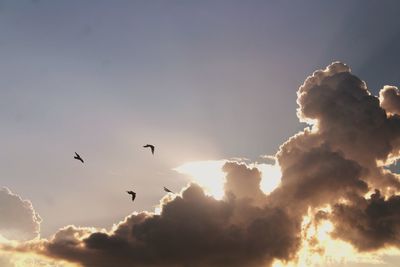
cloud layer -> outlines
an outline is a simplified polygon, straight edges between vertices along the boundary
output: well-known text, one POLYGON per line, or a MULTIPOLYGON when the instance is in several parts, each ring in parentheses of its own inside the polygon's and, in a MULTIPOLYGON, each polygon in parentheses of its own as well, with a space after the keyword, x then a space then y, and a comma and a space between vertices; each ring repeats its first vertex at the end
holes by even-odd
POLYGON ((301 121, 309 123, 309 127, 293 136, 282 145, 276 155, 282 173, 281 182, 277 188, 267 195, 260 189, 261 173, 255 168, 236 162, 227 162, 223 167, 226 177, 224 197, 219 200, 205 194, 199 185, 191 184, 175 197, 167 197, 162 200, 162 210, 159 215, 145 212, 131 215, 108 231, 70 226, 60 230, 52 239, 33 242, 2 248, 24 252, 35 252, 49 257, 79 263, 85 266, 196 267, 239 266, 254 267, 269 266, 277 259, 284 261, 294 260, 304 240, 304 219, 307 215, 317 225, 322 220, 328 220, 333 223, 332 236, 350 243, 360 251, 373 251, 391 246, 400 248, 400 196, 396 195, 400 187, 399 176, 383 167, 399 157, 400 139, 400 102, 398 88, 386 86, 381 90, 379 99, 371 94, 365 83, 351 73, 349 67, 339 62, 334 62, 325 69, 314 72, 298 90, 298 116, 301 121))

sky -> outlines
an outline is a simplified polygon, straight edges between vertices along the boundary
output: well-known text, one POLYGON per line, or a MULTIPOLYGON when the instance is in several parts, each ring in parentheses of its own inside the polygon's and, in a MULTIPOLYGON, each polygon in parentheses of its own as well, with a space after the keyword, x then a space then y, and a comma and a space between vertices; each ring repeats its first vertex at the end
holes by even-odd
MULTIPOLYGON (((52 237, 70 224, 72 232, 79 232, 79 243, 91 234, 111 234, 113 230, 139 224, 145 230, 152 212, 170 214, 186 217, 173 207, 194 194, 198 201, 210 206, 210 217, 229 206, 237 213, 242 209, 229 199, 230 191, 239 198, 254 197, 254 213, 264 213, 267 222, 277 220, 288 228, 287 244, 266 259, 261 256, 272 247, 267 241, 253 258, 243 258, 242 266, 250 267, 267 266, 277 260, 285 261, 301 254, 304 244, 293 239, 307 214, 313 222, 322 217, 334 225, 333 235, 346 244, 359 251, 373 253, 349 263, 330 262, 335 266, 394 266, 396 250, 376 256, 375 249, 399 246, 399 239, 378 243, 373 237, 355 233, 352 239, 345 235, 348 226, 339 223, 355 206, 340 206, 351 203, 366 207, 380 201, 398 208, 396 175, 384 173, 380 167, 397 157, 397 89, 393 87, 380 91, 386 85, 398 86, 400 80, 399 63, 400 22, 397 14, 400 7, 399 1, 176 1, 53 1, 47 0, 25 1, 0 1, 0 125, 0 184, 0 201, 23 207, 20 213, 9 211, 10 219, 0 223, 0 234, 6 239, 28 240, 40 236, 42 249, 33 246, 29 251, 24 243, 11 246, 23 255, 34 251, 50 260, 94 264, 70 255, 86 251, 64 253, 48 249, 59 243, 52 237), (313 192, 323 186, 317 180, 310 182, 305 192, 316 197, 300 201, 301 207, 291 205, 299 199, 288 198, 286 216, 268 209, 283 209, 276 202, 285 194, 296 194, 295 188, 305 186, 298 177, 309 161, 326 158, 329 166, 345 169, 338 177, 353 177, 345 190, 329 174, 339 172, 334 168, 324 173, 325 162, 315 172, 343 191, 342 199, 326 198, 313 192), (318 69, 326 70, 317 79, 328 87, 342 88, 335 81, 358 79, 364 80, 376 104, 355 104, 346 98, 338 106, 325 99, 323 94, 308 98, 302 95, 299 88, 303 85, 304 95, 313 93, 313 85, 304 81, 318 69), (312 153, 297 158, 284 149, 293 145, 312 153), (249 177, 255 181, 251 188, 239 190, 243 185, 234 177, 249 177), (190 181, 198 183, 204 191, 214 196, 213 200, 206 199, 190 181), (156 145, 155 156, 141 146, 148 143, 156 145), (164 185, 179 194, 176 198, 163 192, 164 185), (324 103, 326 107, 339 112, 332 114, 312 103, 324 103), (300 168, 295 175, 284 167, 293 161, 297 162, 290 170, 300 168), (377 109, 385 110, 389 119, 374 115, 377 109), (127 189, 138 193, 135 202, 131 202, 127 189), (77 151, 85 161, 84 165, 72 158, 77 151), (348 129, 349 125, 364 130, 365 135, 348 129), (357 199, 349 197, 348 187, 357 192, 357 199), (310 143, 321 145, 321 151, 314 151, 310 143), (329 69, 324 69, 335 61, 344 62, 329 69), (330 205, 329 210, 317 212, 323 205, 330 205), (352 142, 343 141, 344 136, 353 136, 352 142), (374 125, 376 121, 384 120, 383 125, 374 125), (371 247, 359 246, 370 241, 371 247), (215 202, 223 206, 214 210, 215 202), (293 210, 301 210, 302 214, 294 214, 293 210)), ((193 264, 175 254, 164 266, 214 266, 209 262, 193 264)), ((219 227, 221 222, 242 225, 255 221, 255 216, 242 215, 244 221, 222 218, 215 225, 219 227)), ((352 97, 365 98, 357 82, 352 97)), ((389 223, 399 235, 400 220, 389 223)), ((222 256, 228 249, 238 249, 220 244, 222 256)), ((150 247, 131 247, 137 251, 147 251, 150 247)), ((145 258, 140 260, 137 266, 148 266, 145 258)), ((338 99, 345 96, 331 94, 338 99)))

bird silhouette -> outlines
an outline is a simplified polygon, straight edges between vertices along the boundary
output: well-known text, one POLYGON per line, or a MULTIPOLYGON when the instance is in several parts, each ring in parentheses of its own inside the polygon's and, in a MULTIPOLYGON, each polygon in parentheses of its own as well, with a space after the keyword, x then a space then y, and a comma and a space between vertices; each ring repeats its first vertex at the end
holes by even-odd
POLYGON ((173 192, 167 188, 165 187, 164 186, 164 191, 168 193, 175 193, 173 192))
POLYGON ((146 148, 150 148, 151 149, 151 153, 154 155, 155 148, 154 145, 148 144, 146 144, 146 145, 142 147, 146 148))
POLYGON ((132 201, 134 201, 136 196, 136 193, 132 191, 127 191, 128 194, 132 195, 132 201))
POLYGON ((76 157, 75 155, 74 158, 75 159, 76 159, 82 162, 83 164, 84 162, 84 161, 79 154, 75 152, 76 157))

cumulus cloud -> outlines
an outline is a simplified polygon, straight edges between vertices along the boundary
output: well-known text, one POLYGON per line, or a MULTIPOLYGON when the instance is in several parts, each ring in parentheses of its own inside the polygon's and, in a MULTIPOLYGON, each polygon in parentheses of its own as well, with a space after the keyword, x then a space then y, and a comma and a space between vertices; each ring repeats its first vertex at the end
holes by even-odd
POLYGON ((365 83, 357 77, 352 74, 347 66, 336 61, 323 71, 318 71, 308 78, 298 91, 298 101, 299 106, 298 113, 300 119, 304 121, 312 121, 315 129, 313 133, 315 138, 314 142, 323 142, 328 144, 333 150, 342 152, 347 159, 356 161, 361 166, 369 170, 369 174, 364 177, 376 187, 388 187, 399 189, 400 185, 399 179, 394 175, 384 173, 378 162, 387 162, 392 157, 398 155, 400 135, 400 118, 396 116, 387 116, 386 112, 380 105, 378 98, 370 94, 365 83))
MULTIPOLYGON (((195 184, 191 184, 178 196, 164 204, 160 215, 145 213, 134 214, 128 217, 110 232, 81 229, 71 226, 61 230, 50 240, 18 247, 19 252, 35 250, 43 255, 80 263, 86 266, 189 266, 196 267, 211 266, 269 266, 275 258, 289 260, 294 256, 299 244, 299 226, 280 208, 259 207, 244 199, 236 197, 235 192, 230 191, 230 197, 225 200, 218 200, 206 195, 201 187, 195 184), (245 211, 246 216, 237 216, 245 211)), ((231 165, 227 168, 242 168, 242 165, 231 165)))
POLYGON ((329 204, 333 204, 333 211, 327 215, 335 225, 333 236, 349 242, 361 251, 379 249, 388 245, 399 246, 399 236, 400 218, 397 214, 399 207, 399 196, 393 195, 399 188, 399 179, 397 175, 383 168, 382 163, 389 162, 399 155, 400 120, 396 113, 398 90, 394 87, 384 87, 380 93, 380 99, 370 94, 365 83, 350 73, 350 69, 342 63, 334 63, 324 70, 315 72, 300 88, 298 94, 298 115, 301 120, 310 122, 313 126, 312 130, 303 132, 292 138, 281 147, 278 158, 283 170, 282 185, 283 191, 288 178, 295 176, 294 197, 297 191, 305 192, 306 199, 314 199, 313 204, 322 205, 326 199, 330 198, 329 204), (312 150, 321 150, 321 146, 327 151, 319 155, 306 164, 312 150), (363 197, 368 189, 376 190, 369 200, 363 197), (313 182, 301 184, 304 177, 313 182), (340 197, 346 203, 337 203, 340 197), (389 195, 387 201, 381 193, 389 195), (314 167, 318 173, 312 174, 314 167), (323 184, 328 187, 320 189, 323 184), (323 180, 322 185, 319 179, 323 180))
POLYGON ((379 98, 381 107, 387 111, 388 113, 395 114, 400 114, 400 93, 398 88, 394 86, 385 86, 380 92, 379 94, 379 98))
POLYGON ((280 185, 270 196, 270 202, 278 206, 283 206, 291 210, 292 213, 296 213, 300 216, 304 215, 309 207, 317 207, 337 201, 350 193, 366 193, 368 189, 367 185, 361 178, 363 171, 362 167, 354 161, 346 159, 341 151, 332 151, 328 145, 324 144, 315 147, 304 144, 308 138, 313 138, 309 133, 305 132, 304 134, 296 136, 282 146, 278 156, 279 163, 282 167, 282 180, 280 185))
POLYGON ((242 199, 246 199, 254 203, 254 204, 261 205, 265 204, 266 199, 266 195, 262 191, 260 187, 261 179, 261 172, 256 168, 249 169, 245 164, 240 164, 233 162, 227 162, 222 168, 226 174, 226 182, 224 187, 225 189, 226 195, 233 194, 235 198, 242 199))
POLYGON ((360 198, 348 204, 336 204, 330 217, 335 226, 333 233, 334 237, 340 238, 351 243, 360 251, 370 251, 387 246, 400 246, 400 195, 391 196, 385 200, 378 189, 368 199, 360 198))
POLYGON ((400 141, 400 118, 397 114, 398 90, 393 87, 383 87, 379 99, 370 93, 365 82, 352 74, 348 66, 336 61, 325 69, 314 72, 299 89, 297 102, 299 106, 297 113, 300 121, 308 123, 309 127, 298 133, 282 144, 274 158, 280 166, 282 177, 278 187, 266 195, 260 188, 262 177, 260 171, 243 163, 224 161, 222 169, 226 175, 222 199, 217 199, 206 194, 199 185, 191 184, 178 195, 163 199, 160 215, 144 212, 131 215, 108 231, 70 226, 60 230, 49 240, 44 240, 2 248, 22 252, 35 252, 49 257, 79 263, 85 266, 195 267, 240 266, 253 267, 270 266, 275 260, 288 261, 295 260, 305 241, 318 253, 325 251, 316 240, 316 236, 303 235, 313 226, 318 227, 318 221, 329 220, 332 224, 332 236, 351 244, 360 251, 373 251, 390 246, 400 248, 400 196, 396 194, 400 188, 399 176, 383 167, 399 157, 400 141), (309 218, 310 222, 304 226, 304 218, 309 218), (376 190, 370 197, 366 197, 367 193, 376 190))
POLYGON ((33 239, 38 237, 40 230, 40 226, 41 218, 35 211, 32 204, 29 200, 24 200, 19 196, 13 193, 7 188, 4 187, 0 189, 0 235, 7 239, 16 240, 20 240, 20 241, 33 239))

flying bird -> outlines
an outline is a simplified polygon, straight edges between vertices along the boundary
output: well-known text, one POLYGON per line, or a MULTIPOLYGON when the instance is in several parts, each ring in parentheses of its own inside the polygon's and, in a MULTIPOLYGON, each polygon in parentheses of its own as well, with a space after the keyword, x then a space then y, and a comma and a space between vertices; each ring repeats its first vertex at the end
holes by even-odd
POLYGON ((168 193, 174 193, 172 191, 165 187, 164 186, 164 191, 168 193))
POLYGON ((75 152, 76 157, 75 155, 74 158, 75 159, 76 159, 82 162, 83 164, 84 162, 84 161, 79 154, 75 152))
POLYGON ((132 201, 134 201, 136 196, 136 193, 132 191, 127 191, 128 194, 132 195, 132 201))
POLYGON ((146 145, 142 147, 146 148, 150 148, 151 150, 151 152, 154 156, 154 152, 155 148, 154 145, 148 144, 146 144, 146 145))

